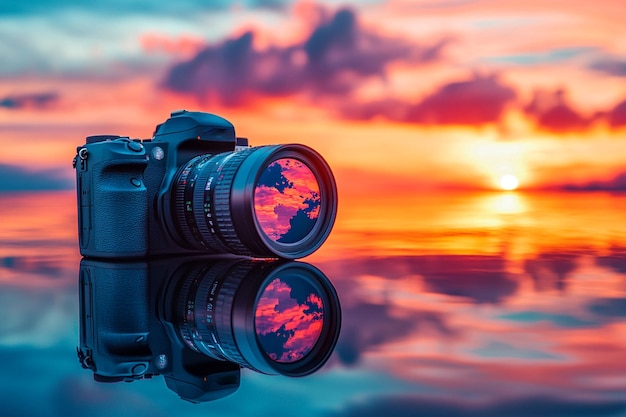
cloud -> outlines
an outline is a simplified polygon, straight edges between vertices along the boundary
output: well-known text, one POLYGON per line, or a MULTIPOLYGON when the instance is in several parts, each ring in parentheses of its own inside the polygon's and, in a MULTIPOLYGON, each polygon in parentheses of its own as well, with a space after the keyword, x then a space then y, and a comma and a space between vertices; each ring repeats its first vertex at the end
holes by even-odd
POLYGON ((447 124, 478 125, 498 121, 502 115, 505 105, 516 97, 514 90, 501 84, 494 76, 487 77, 475 76, 473 79, 450 83, 442 87, 435 93, 427 97, 418 105, 411 109, 407 115, 407 120, 425 124, 447 124))
POLYGON ((265 96, 274 97, 304 94, 312 98, 321 97, 344 98, 361 86, 364 81, 372 77, 385 77, 389 63, 400 62, 416 64, 432 61, 438 58, 445 42, 440 42, 428 47, 422 47, 402 39, 387 38, 360 26, 355 13, 349 9, 341 9, 318 25, 304 41, 281 47, 274 46, 263 50, 254 48, 254 32, 247 32, 238 37, 208 46, 190 60, 174 65, 165 78, 163 87, 173 91, 191 94, 201 100, 215 99, 224 104, 233 106, 243 104, 247 96, 265 96))
POLYGON ((602 298, 594 301, 589 307, 592 312, 605 317, 626 318, 626 298, 602 298))
POLYGON ((508 297, 514 295, 518 287, 518 283, 514 280, 509 278, 504 269, 504 261, 501 257, 465 255, 438 255, 421 257, 422 266, 416 271, 424 276, 424 284, 428 290, 444 294, 466 298, 477 304, 489 303, 498 304, 508 297))
POLYGON ((595 61, 590 66, 591 69, 605 73, 610 75, 619 76, 626 76, 626 60, 622 60, 615 58, 611 57, 595 61))
POLYGON ((616 272, 623 274, 626 274, 626 248, 618 246, 612 246, 609 254, 605 256, 600 256, 596 257, 596 261, 597 265, 604 267, 609 268, 616 272))
POLYGON ((390 120, 427 125, 479 125, 498 122, 508 104, 514 102, 517 94, 513 89, 503 84, 494 76, 485 76, 476 75, 466 80, 452 82, 444 85, 417 104, 393 99, 389 99, 362 104, 351 104, 343 109, 344 116, 352 119, 365 120, 380 116, 390 120))
POLYGON ((568 184, 562 187, 564 190, 571 191, 610 191, 621 192, 626 191, 626 172, 622 172, 616 176, 612 179, 607 181, 593 181, 586 184, 568 184))
POLYGON ((0 108, 14 109, 33 108, 43 108, 47 107, 59 98, 58 94, 54 92, 44 92, 42 93, 22 94, 5 96, 4 98, 0 98, 0 108))
POLYGON ((538 291, 550 291, 554 289, 561 291, 565 291, 567 281, 569 276, 577 267, 577 259, 580 257, 576 254, 560 253, 543 253, 532 259, 527 259, 524 263, 524 269, 533 279, 535 289, 538 291))
POLYGON ((538 127, 554 132, 565 132, 582 130, 588 127, 592 120, 584 117, 579 114, 566 103, 565 94, 564 90, 560 89, 554 92, 540 91, 536 91, 531 101, 525 109, 527 115, 534 119, 538 127))
POLYGON ((618 128, 626 126, 626 99, 616 105, 608 114, 608 122, 610 126, 614 128, 618 128))
MULTIPOLYGON (((399 307, 392 307, 388 305, 371 303, 366 301, 360 301, 342 306, 342 327, 340 336, 336 347, 336 351, 341 362, 346 365, 355 365, 360 359, 362 354, 372 350, 377 346, 387 344, 417 334, 424 336, 434 333, 438 339, 449 340, 458 336, 461 331, 450 326, 445 313, 422 310, 407 310, 404 315, 398 316, 399 307)), ((339 290, 342 299, 353 299, 359 297, 347 288, 339 290)), ((358 278, 350 281, 350 288, 358 288, 358 278)))
POLYGON ((16 165, 0 164, 0 192, 17 191, 54 190, 72 189, 73 185, 72 180, 60 169, 54 169, 38 171, 32 171, 16 165))
MULTIPOLYGON (((17 256, 7 256, 5 257, 0 257, 0 268, 7 268, 19 274, 24 275, 30 274, 34 275, 38 275, 48 280, 66 278, 67 270, 53 260, 41 257, 17 256)), ((59 246, 59 240, 55 241, 56 246, 59 246)))
POLYGON ((407 276, 419 275, 423 277, 425 289, 432 292, 465 298, 469 301, 477 304, 492 303, 496 304, 515 294, 518 288, 518 282, 505 271, 505 263, 504 258, 497 256, 469 255, 425 255, 423 256, 390 257, 365 260, 349 264, 344 261, 344 265, 340 269, 335 271, 335 275, 357 277, 361 275, 383 276, 390 280, 407 276))

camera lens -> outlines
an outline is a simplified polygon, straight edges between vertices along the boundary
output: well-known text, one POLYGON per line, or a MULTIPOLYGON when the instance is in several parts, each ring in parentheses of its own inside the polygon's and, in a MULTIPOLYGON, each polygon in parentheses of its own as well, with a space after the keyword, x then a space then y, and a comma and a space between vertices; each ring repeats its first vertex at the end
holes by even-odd
POLYGON ((296 159, 283 158, 272 162, 263 170, 256 185, 254 196, 254 203, 256 219, 265 235, 273 241, 283 243, 294 243, 300 241, 310 233, 319 217, 320 201, 320 194, 319 185, 313 172, 302 162, 296 159))
POLYGON ((331 231, 335 219, 337 207, 337 193, 336 186, 330 167, 317 152, 303 145, 292 144, 259 147, 214 155, 201 155, 194 158, 181 167, 177 174, 172 187, 175 228, 178 232, 182 245, 188 248, 216 253, 232 253, 257 257, 279 257, 293 259, 309 255, 323 243, 331 231))
POLYGON ((230 260, 203 267, 194 268, 185 277, 179 288, 177 308, 177 317, 179 333, 186 345, 192 349, 218 360, 227 360, 263 373, 302 376, 316 371, 327 361, 338 339, 341 313, 338 298, 334 289, 323 273, 311 265, 297 262, 278 262, 230 260))
POLYGON ((270 358, 278 363, 293 363, 305 357, 311 350, 319 339, 323 325, 324 315, 324 307, 322 296, 318 290, 308 282, 288 276, 284 278, 276 278, 265 287, 257 303, 255 314, 255 331, 260 344, 270 358))

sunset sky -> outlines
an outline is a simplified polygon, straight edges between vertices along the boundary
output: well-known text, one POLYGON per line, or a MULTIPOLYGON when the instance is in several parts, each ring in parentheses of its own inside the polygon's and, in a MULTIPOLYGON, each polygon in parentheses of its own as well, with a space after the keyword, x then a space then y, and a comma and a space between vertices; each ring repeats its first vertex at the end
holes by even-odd
POLYGON ((245 0, 238 2, 186 0, 176 2, 37 0, 27 2, 3 1, 0 8, 0 190, 72 187, 71 161, 77 145, 83 144, 85 135, 106 133, 145 138, 177 108, 217 113, 234 123, 238 135, 248 137, 252 145, 295 142, 309 145, 325 156, 336 174, 341 192, 459 189, 497 189, 504 174, 516 176, 521 188, 626 189, 626 39, 623 35, 626 10, 622 0, 586 1, 524 0, 319 1, 245 0))

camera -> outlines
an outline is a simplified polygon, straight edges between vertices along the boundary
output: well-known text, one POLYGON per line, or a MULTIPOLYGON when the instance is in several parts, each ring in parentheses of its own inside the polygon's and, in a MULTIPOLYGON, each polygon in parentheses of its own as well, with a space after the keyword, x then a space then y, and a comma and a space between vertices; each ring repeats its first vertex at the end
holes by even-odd
POLYGON ((80 261, 79 284, 80 303, 78 359, 83 367, 92 371, 97 382, 129 382, 163 375, 168 388, 184 399, 193 402, 202 402, 221 398, 236 391, 239 386, 241 366, 266 374, 300 377, 316 372, 329 358, 339 337, 341 314, 338 296, 330 281, 319 269, 307 263, 284 260, 256 260, 240 257, 187 256, 156 260, 116 262, 84 258, 80 261))
POLYGON ((278 258, 295 259, 309 255, 320 247, 331 231, 337 211, 337 188, 331 169, 324 159, 314 150, 302 144, 290 144, 249 147, 246 139, 236 137, 234 127, 229 121, 213 114, 183 110, 171 112, 171 117, 156 127, 152 138, 142 140, 113 135, 88 136, 84 145, 78 147, 74 162, 77 186, 79 247, 82 256, 102 258, 135 258, 166 254, 177 255, 193 253, 228 253, 260 258, 278 258))

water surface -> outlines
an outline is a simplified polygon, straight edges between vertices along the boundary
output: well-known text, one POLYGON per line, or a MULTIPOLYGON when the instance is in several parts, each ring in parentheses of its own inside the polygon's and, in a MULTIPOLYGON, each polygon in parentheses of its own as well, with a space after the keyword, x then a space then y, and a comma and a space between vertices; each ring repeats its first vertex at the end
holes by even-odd
POLYGON ((344 313, 341 335, 333 356, 319 372, 304 378, 269 376, 243 370, 240 387, 234 394, 210 403, 191 404, 178 398, 159 377, 130 383, 94 383, 91 372, 81 368, 76 355, 78 340, 78 267, 80 259, 76 245, 75 197, 73 192, 0 195, 0 416, 190 415, 321 416, 433 416, 456 415, 506 416, 626 416, 626 195, 594 193, 590 194, 456 193, 389 197, 342 197, 337 224, 325 246, 305 260, 322 270, 337 288, 344 313))

